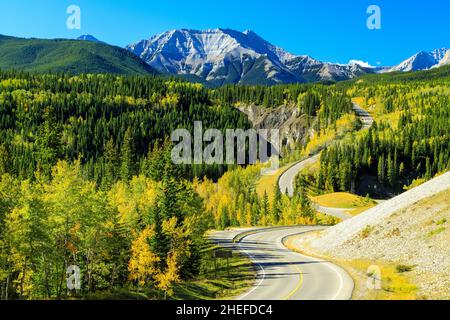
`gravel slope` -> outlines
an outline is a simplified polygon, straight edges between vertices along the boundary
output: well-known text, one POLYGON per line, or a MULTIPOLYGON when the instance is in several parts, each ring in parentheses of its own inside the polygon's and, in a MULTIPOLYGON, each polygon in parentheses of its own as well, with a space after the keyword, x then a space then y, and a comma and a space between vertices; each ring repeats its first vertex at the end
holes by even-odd
POLYGON ((302 238, 296 243, 300 247, 307 245, 314 250, 328 256, 340 259, 353 260, 364 259, 383 262, 389 262, 395 265, 404 265, 412 267, 412 271, 408 273, 412 278, 419 289, 420 295, 429 298, 450 299, 450 251, 448 245, 450 241, 450 172, 445 174, 399 196, 383 203, 353 218, 326 230, 321 233, 302 238))
POLYGON ((444 174, 394 198, 382 203, 351 219, 337 225, 325 231, 322 237, 312 242, 313 246, 325 251, 332 250, 338 246, 353 238, 368 226, 372 226, 382 222, 387 218, 394 214, 396 211, 401 210, 413 205, 419 201, 430 197, 446 190, 450 189, 450 171, 444 174))

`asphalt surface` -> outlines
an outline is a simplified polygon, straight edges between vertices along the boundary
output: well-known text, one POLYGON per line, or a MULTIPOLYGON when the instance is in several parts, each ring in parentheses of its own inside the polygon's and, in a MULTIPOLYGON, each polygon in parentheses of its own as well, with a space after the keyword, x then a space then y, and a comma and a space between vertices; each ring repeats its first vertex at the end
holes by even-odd
POLYGON ((374 122, 374 120, 370 113, 363 109, 358 105, 355 103, 353 103, 353 109, 358 117, 360 118, 362 123, 363 123, 362 129, 367 129, 371 127, 374 122))
POLYGON ((331 263, 315 258, 299 254, 289 250, 282 243, 282 239, 288 236, 311 231, 323 229, 323 227, 293 227, 291 228, 265 230, 249 235, 242 239, 240 243, 234 244, 230 240, 241 231, 229 231, 217 232, 212 235, 212 239, 217 243, 234 251, 241 251, 250 257, 258 271, 257 279, 254 286, 249 291, 237 298, 237 300, 346 300, 351 298, 354 285, 350 276, 341 268, 331 263))
POLYGON ((313 204, 313 207, 319 212, 328 215, 336 217, 342 220, 347 220, 353 218, 352 214, 347 213, 350 209, 337 208, 325 207, 321 206, 317 204, 313 204))
POLYGON ((279 187, 281 192, 290 196, 291 198, 294 194, 294 184, 295 178, 301 170, 302 170, 318 161, 320 158, 320 154, 318 154, 300 162, 299 162, 292 166, 280 176, 279 183, 279 187))

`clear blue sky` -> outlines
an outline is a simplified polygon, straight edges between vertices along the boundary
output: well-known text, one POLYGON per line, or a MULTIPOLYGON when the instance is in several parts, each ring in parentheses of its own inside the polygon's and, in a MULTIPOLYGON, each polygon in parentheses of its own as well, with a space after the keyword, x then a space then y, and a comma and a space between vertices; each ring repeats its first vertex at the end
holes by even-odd
POLYGON ((274 0, 134 0, 2 0, 0 4, 0 34, 24 37, 49 38, 74 38, 82 34, 91 34, 106 42, 121 46, 143 39, 149 38, 155 34, 177 28, 205 29, 210 28, 230 28, 242 31, 251 29, 267 40, 295 54, 307 54, 321 60, 345 63, 352 59, 367 61, 373 65, 380 61, 383 65, 393 65, 421 50, 430 50, 440 47, 450 47, 450 1, 446 0, 274 0), (72 4, 79 5, 82 13, 82 30, 67 30, 66 25, 66 8, 72 4), (367 7, 372 4, 380 5, 382 12, 382 30, 370 30, 366 27, 367 7))

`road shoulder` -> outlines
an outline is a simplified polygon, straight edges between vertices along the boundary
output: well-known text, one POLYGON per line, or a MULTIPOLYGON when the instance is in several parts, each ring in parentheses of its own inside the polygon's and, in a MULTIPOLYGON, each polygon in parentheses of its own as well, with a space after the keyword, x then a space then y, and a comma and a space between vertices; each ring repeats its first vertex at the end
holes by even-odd
POLYGON ((396 270, 395 263, 384 261, 365 260, 357 259, 352 260, 340 259, 324 254, 315 250, 309 246, 308 242, 318 236, 320 231, 306 234, 300 234, 291 236, 284 239, 284 243, 287 248, 293 251, 301 254, 331 262, 344 270, 352 278, 354 285, 351 300, 409 300, 417 298, 417 288, 406 274, 399 274, 396 270), (389 286, 383 286, 381 282, 378 286, 376 275, 370 273, 378 269, 382 272, 383 279, 389 279, 389 286))

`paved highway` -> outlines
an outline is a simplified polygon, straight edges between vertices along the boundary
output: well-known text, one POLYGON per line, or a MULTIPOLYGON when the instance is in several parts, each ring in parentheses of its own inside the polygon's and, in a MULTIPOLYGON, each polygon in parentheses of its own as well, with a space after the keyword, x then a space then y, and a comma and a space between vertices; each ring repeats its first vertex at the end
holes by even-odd
POLYGON ((353 218, 352 214, 346 213, 349 211, 353 209, 338 208, 334 208, 321 206, 315 203, 313 203, 313 207, 319 212, 328 215, 336 217, 342 220, 347 220, 353 218))
POLYGON ((288 194, 291 198, 294 194, 294 182, 295 178, 301 170, 302 170, 318 161, 321 156, 318 154, 300 162, 292 166, 280 176, 279 182, 279 186, 280 190, 283 194, 288 194))
POLYGON ((258 270, 258 274, 255 284, 249 291, 237 298, 237 300, 343 300, 350 299, 353 291, 353 282, 350 276, 342 269, 334 264, 293 252, 282 245, 282 239, 291 235, 322 229, 324 227, 293 227, 291 228, 265 230, 249 235, 242 239, 240 243, 232 244, 231 239, 240 231, 226 231, 214 233, 213 240, 225 247, 243 252, 250 257, 258 270))

